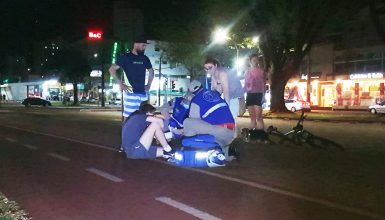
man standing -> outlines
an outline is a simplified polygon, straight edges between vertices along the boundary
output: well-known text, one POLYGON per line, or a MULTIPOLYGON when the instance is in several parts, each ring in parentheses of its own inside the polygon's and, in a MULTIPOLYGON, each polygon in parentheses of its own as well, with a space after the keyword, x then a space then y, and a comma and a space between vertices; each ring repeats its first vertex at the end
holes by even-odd
POLYGON ((109 70, 111 75, 118 83, 123 91, 124 110, 122 114, 125 119, 133 112, 139 109, 141 102, 149 100, 148 99, 146 92, 148 92, 150 88, 152 81, 154 77, 154 71, 152 67, 151 63, 148 57, 144 54, 147 44, 147 40, 142 37, 138 37, 134 41, 133 49, 129 52, 120 56, 117 60, 116 64, 112 64, 109 70), (120 68, 122 68, 125 74, 132 89, 118 78, 117 71, 120 68), (147 84, 145 84, 146 70, 149 72, 147 84))

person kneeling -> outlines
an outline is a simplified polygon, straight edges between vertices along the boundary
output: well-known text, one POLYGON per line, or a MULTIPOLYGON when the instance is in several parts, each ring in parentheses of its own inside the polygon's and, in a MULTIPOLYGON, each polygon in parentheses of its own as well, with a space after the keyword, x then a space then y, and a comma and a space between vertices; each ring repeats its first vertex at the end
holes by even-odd
POLYGON ((162 129, 164 125, 163 124, 163 117, 154 115, 155 109, 152 105, 146 103, 140 106, 139 110, 136 111, 130 115, 128 119, 123 126, 122 133, 122 145, 125 150, 127 158, 134 159, 141 159, 161 157, 168 158, 172 157, 172 149, 168 143, 165 137, 162 129), (157 139, 161 146, 161 147, 151 145, 154 137, 157 139))

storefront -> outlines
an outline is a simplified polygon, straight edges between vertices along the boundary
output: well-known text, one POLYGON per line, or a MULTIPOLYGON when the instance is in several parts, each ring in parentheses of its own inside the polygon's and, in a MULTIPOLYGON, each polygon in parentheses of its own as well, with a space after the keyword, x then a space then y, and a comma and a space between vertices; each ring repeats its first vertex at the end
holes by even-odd
POLYGON ((378 72, 374 73, 365 73, 351 74, 347 76, 339 77, 344 78, 350 77, 347 79, 337 79, 335 83, 336 85, 336 100, 335 104, 336 108, 352 108, 350 109, 359 108, 363 108, 373 104, 379 101, 385 100, 384 93, 385 89, 384 85, 385 83, 384 74, 378 72))
POLYGON ((310 95, 310 101, 312 106, 327 107, 332 107, 335 109, 364 109, 368 106, 385 99, 384 90, 385 92, 385 79, 383 73, 359 73, 355 74, 336 75, 334 81, 323 81, 316 79, 311 79, 309 83, 305 80, 290 80, 287 84, 284 97, 287 98, 307 100, 307 89, 309 89, 310 95))

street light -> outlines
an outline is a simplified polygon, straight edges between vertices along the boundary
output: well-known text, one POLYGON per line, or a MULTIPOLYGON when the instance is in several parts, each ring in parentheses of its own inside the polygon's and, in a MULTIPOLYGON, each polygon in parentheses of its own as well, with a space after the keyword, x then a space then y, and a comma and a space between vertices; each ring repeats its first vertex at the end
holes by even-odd
POLYGON ((232 44, 233 42, 234 47, 236 50, 236 59, 235 63, 236 69, 237 74, 239 74, 239 63, 241 62, 239 59, 239 48, 238 44, 234 41, 234 39, 228 36, 228 29, 222 28, 217 28, 213 33, 213 41, 214 43, 223 44, 227 42, 227 41, 231 41, 232 44))
POLYGON ((239 56, 239 52, 240 48, 244 48, 246 47, 250 49, 259 45, 259 36, 247 37, 242 40, 242 42, 237 43, 234 38, 234 37, 229 36, 229 29, 227 28, 217 28, 213 33, 213 43, 222 44, 227 43, 225 42, 231 41, 232 45, 236 50, 236 59, 234 63, 236 70, 238 75, 240 75, 239 67, 243 65, 244 65, 245 58, 240 58, 239 56))

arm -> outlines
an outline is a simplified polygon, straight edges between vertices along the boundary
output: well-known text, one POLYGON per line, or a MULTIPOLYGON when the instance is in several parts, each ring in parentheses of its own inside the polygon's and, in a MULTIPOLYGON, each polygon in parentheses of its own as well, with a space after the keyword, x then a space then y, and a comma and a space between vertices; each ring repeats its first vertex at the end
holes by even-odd
POLYGON ((159 123, 162 129, 164 127, 163 118, 158 116, 148 116, 146 119, 147 122, 155 123, 159 123))
POLYGON ((162 115, 163 115, 165 119, 169 119, 170 117, 170 111, 172 111, 174 103, 174 100, 170 100, 170 101, 165 103, 160 107, 160 111, 162 115))
POLYGON ((153 80, 154 78, 154 72, 153 68, 149 68, 151 69, 148 69, 149 74, 148 77, 148 81, 146 85, 145 86, 146 91, 149 91, 150 88, 153 80))
POLYGON ((222 72, 220 75, 220 80, 222 87, 222 91, 224 98, 228 105, 230 102, 229 85, 230 82, 228 80, 228 74, 226 72, 222 72))
POLYGON ((191 103, 190 108, 189 114, 189 118, 195 118, 199 119, 201 118, 200 115, 200 108, 197 104, 193 103, 191 103))
POLYGON ((128 90, 128 86, 125 84, 119 79, 117 75, 117 70, 121 67, 115 64, 112 64, 110 68, 109 67, 109 72, 113 78, 114 78, 119 85, 122 90, 128 90))

